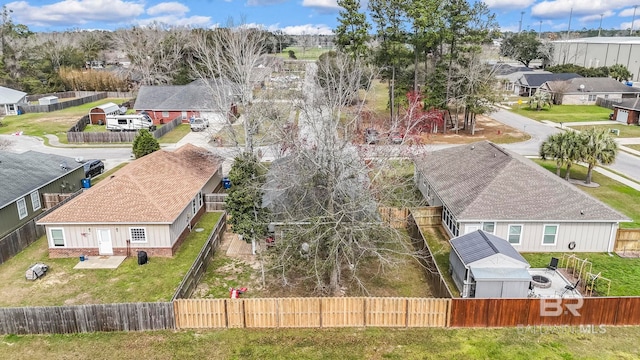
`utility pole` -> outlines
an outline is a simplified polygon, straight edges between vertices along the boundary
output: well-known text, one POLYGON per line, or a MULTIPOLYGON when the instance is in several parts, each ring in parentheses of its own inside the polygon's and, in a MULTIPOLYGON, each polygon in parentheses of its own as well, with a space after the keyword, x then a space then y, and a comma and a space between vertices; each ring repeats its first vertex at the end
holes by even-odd
POLYGON ((525 12, 523 10, 521 13, 521 17, 519 23, 519 28, 518 33, 521 33, 522 28, 523 16, 525 12))
POLYGON ((540 20, 539 22, 539 26, 538 39, 542 38, 541 37, 541 32, 542 22, 544 21, 540 20))
POLYGON ((638 5, 634 5, 634 10, 631 24, 630 31, 629 35, 632 36, 634 28, 634 24, 635 20, 636 12, 638 5))
POLYGON ((598 37, 602 36, 601 35, 602 25, 603 15, 605 14, 602 14, 604 13, 600 14, 600 22, 598 32, 598 37))
POLYGON ((567 34, 567 41, 569 38, 571 25, 572 15, 573 7, 571 7, 569 18, 567 34))

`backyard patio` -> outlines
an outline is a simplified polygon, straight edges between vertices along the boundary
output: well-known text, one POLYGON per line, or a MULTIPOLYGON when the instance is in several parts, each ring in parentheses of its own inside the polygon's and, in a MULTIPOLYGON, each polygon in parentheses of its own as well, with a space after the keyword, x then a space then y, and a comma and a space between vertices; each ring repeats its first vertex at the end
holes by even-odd
POLYGON ((571 290, 575 284, 570 282, 559 270, 551 270, 543 268, 531 268, 527 270, 533 279, 532 284, 532 289, 530 292, 530 297, 549 298, 574 298, 583 297, 578 288, 571 290))

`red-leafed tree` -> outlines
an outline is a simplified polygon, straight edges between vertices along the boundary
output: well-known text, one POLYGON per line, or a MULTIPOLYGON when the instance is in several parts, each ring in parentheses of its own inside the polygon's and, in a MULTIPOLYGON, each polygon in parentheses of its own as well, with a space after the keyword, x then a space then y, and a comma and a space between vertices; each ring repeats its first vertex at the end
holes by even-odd
POLYGON ((431 133, 436 132, 444 126, 444 112, 441 110, 433 108, 425 109, 424 102, 422 96, 419 92, 411 91, 406 94, 408 105, 404 118, 400 119, 400 123, 398 127, 402 127, 404 131, 407 135, 419 135, 425 133, 431 133))

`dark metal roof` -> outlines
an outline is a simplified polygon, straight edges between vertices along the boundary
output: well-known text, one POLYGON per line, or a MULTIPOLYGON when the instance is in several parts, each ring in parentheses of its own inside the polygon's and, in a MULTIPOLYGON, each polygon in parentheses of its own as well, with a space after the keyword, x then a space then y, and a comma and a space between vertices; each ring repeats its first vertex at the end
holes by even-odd
POLYGON ((450 240, 450 244, 460 257, 463 263, 467 265, 488 257, 498 254, 502 254, 509 257, 526 264, 528 263, 518 252, 514 247, 505 240, 501 238, 481 230, 478 230, 450 240))
POLYGON ((630 219, 582 191, 575 186, 522 156, 511 152, 488 141, 474 143, 452 147, 432 152, 416 158, 416 170, 421 172, 432 185, 435 191, 458 221, 506 220, 535 221, 604 221, 608 222, 629 221, 630 219))
POLYGON ((1 208, 57 179, 58 178, 83 166, 83 164, 77 162, 72 158, 50 154, 46 154, 33 151, 29 151, 19 154, 2 151, 0 151, 0 184, 0 208, 1 208), (64 166, 68 170, 63 169, 64 166))

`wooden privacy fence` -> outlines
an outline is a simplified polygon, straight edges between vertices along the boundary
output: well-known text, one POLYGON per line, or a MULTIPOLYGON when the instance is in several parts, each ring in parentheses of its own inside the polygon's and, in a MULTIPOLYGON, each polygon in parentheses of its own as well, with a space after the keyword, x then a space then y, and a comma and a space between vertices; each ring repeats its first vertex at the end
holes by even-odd
POLYGON ((218 211, 224 210, 226 198, 229 195, 226 193, 215 193, 211 194, 205 194, 205 200, 206 210, 207 212, 218 211))
POLYGON ((450 327, 514 327, 518 326, 559 325, 640 325, 640 297, 594 297, 592 298, 572 298, 552 299, 536 298, 514 299, 452 299, 450 327))
MULTIPOLYGON (((67 133, 67 139, 69 143, 131 143, 137 135, 138 131, 116 131, 94 132, 84 132, 83 130, 89 122, 89 116, 85 114, 67 133)), ((177 117, 177 118, 151 132, 155 139, 159 138, 175 128, 175 127, 181 123, 181 117, 177 117)))
POLYGON ((268 298, 246 299, 189 299, 173 301, 177 329, 210 328, 320 328, 343 327, 444 327, 448 326, 451 299, 413 298, 383 298, 348 297, 344 298, 268 298))
POLYGON ((408 233, 416 250, 422 251, 424 256, 420 260, 425 269, 425 274, 431 288, 434 296, 444 298, 452 298, 453 296, 443 277, 442 272, 449 269, 440 269, 435 260, 433 252, 429 246, 420 227, 416 223, 413 217, 413 210, 409 216, 407 228, 408 233))
POLYGON ((419 226, 437 226, 441 224, 442 211, 442 207, 428 207, 412 208, 380 207, 379 206, 378 211, 381 216, 382 221, 389 223, 392 228, 406 228, 408 219, 410 213, 412 214, 415 221, 419 226))
POLYGON ((640 252, 640 229, 617 229, 616 240, 614 248, 614 251, 618 253, 633 252, 640 252))
POLYGON ((105 331, 137 331, 175 329, 173 304, 166 302, 158 302, 154 303, 132 303, 49 307, 34 307, 0 308, 0 334, 35 334, 58 333, 79 333, 105 331))
POLYGON ((216 249, 221 242, 221 238, 226 230, 226 212, 220 218, 210 233, 208 238, 191 267, 181 282, 174 294, 172 300, 185 298, 189 298, 192 295, 205 272, 214 254, 216 249))

